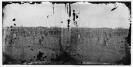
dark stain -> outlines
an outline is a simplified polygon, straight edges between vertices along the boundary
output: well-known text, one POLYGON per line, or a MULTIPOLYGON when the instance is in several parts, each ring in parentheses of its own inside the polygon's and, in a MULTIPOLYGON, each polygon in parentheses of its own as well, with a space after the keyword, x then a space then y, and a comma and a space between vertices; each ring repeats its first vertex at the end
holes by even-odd
POLYGON ((83 56, 79 54, 75 54, 81 58, 83 57, 83 56))
POLYGON ((15 26, 16 26, 15 22, 14 25, 15 26))
POLYGON ((14 43, 12 39, 10 40, 9 41, 9 42, 7 43, 12 44, 14 43))
POLYGON ((32 51, 34 50, 32 49, 31 49, 32 51))
POLYGON ((73 24, 77 26, 79 26, 77 24, 77 20, 76 22, 75 20, 73 24))
POLYGON ((73 12, 73 19, 74 23, 73 24, 77 26, 77 21, 74 20, 78 18, 77 12, 76 14, 74 9, 73 12))
POLYGON ((43 60, 48 57, 46 55, 45 57, 44 55, 43 60))
POLYGON ((71 20, 70 19, 66 20, 68 21, 68 25, 67 26, 69 31, 70 26, 71 25, 69 25, 71 20))
POLYGON ((49 15, 46 17, 49 18, 49 15))
POLYGON ((111 10, 112 11, 113 11, 118 8, 116 7, 111 10))
POLYGON ((10 28, 13 28, 13 26, 10 26, 10 28))
POLYGON ((33 59, 30 59, 31 62, 33 59))
POLYGON ((17 20, 15 19, 14 17, 13 21, 17 20))
POLYGON ((37 60, 42 61, 43 59, 42 58, 44 57, 42 57, 44 53, 43 54, 40 50, 39 53, 37 56, 37 60))
POLYGON ((58 63, 59 62, 63 64, 68 64, 66 63, 73 64, 77 64, 77 63, 76 59, 72 58, 68 52, 64 51, 60 54, 61 55, 56 57, 58 58, 51 58, 51 61, 53 61, 58 63))
POLYGON ((44 37, 42 35, 42 40, 44 40, 44 37))
POLYGON ((75 10, 73 10, 73 21, 75 21, 75 10))
POLYGON ((11 56, 6 54, 6 53, 3 52, 3 56, 4 60, 3 59, 3 64, 10 64, 15 62, 16 60, 11 57, 11 56))
POLYGON ((130 50, 127 46, 125 49, 126 54, 125 57, 124 57, 120 60, 114 63, 118 64, 129 65, 131 65, 131 55, 130 50))
POLYGON ((69 17, 71 17, 71 4, 69 2, 69 17))
POLYGON ((43 47, 42 40, 43 39, 39 39, 39 45, 42 45, 43 47))
POLYGON ((131 22, 130 24, 128 36, 126 39, 126 40, 130 47, 131 45, 131 22))
POLYGON ((23 64, 27 61, 24 60, 22 60, 21 63, 23 64))
POLYGON ((78 15, 76 15, 76 20, 78 17, 78 15))
POLYGON ((63 23, 63 21, 60 22, 63 23))

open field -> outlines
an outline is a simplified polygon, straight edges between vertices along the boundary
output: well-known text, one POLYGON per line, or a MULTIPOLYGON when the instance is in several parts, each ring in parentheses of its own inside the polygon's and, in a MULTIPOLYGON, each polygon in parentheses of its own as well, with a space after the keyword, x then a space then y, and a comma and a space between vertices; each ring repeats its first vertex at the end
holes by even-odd
POLYGON ((14 27, 10 28, 3 28, 3 55, 4 59, 3 60, 3 64, 21 64, 25 63, 25 62, 30 64, 31 62, 36 64, 37 61, 37 63, 41 62, 45 64, 50 64, 55 62, 56 65, 58 61, 59 63, 57 64, 62 64, 63 61, 64 63, 65 64, 73 63, 81 64, 77 62, 81 62, 88 63, 86 62, 94 63, 92 62, 101 63, 116 63, 125 60, 127 55, 127 50, 128 52, 130 46, 128 46, 126 39, 128 37, 129 31, 128 29, 116 28, 118 29, 104 28, 72 28, 69 30, 66 28, 59 28, 55 27, 51 28, 41 27, 14 27), (65 55, 65 56, 63 55, 64 53, 65 55))

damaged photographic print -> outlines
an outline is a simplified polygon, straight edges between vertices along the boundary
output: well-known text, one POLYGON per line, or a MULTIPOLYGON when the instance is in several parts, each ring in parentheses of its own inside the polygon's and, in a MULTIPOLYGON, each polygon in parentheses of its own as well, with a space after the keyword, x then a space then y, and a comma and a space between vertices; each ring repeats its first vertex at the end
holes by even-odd
POLYGON ((119 2, 113 2, 109 1, 105 2, 99 1, 100 2, 92 1, 2 1, 2 64, 5 65, 131 65, 131 2, 129 1, 122 2, 118 1, 119 2))

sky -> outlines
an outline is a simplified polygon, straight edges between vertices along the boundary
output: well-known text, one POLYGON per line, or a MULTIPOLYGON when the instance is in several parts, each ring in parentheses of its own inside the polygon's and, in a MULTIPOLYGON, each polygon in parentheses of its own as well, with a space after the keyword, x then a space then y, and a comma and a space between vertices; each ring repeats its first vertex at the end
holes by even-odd
POLYGON ((3 27, 14 26, 14 22, 19 28, 20 26, 27 27, 36 27, 40 26, 47 27, 64 27, 66 28, 68 23, 67 22, 68 19, 70 19, 70 27, 79 27, 96 28, 100 28, 104 27, 111 28, 118 28, 120 27, 125 28, 129 28, 129 20, 130 16, 129 14, 129 10, 125 5, 120 3, 110 4, 98 4, 84 3, 78 2, 80 3, 71 4, 71 13, 72 15, 74 9, 75 11, 75 12, 78 16, 77 20, 76 18, 77 24, 77 26, 75 25, 73 20, 73 16, 69 17, 69 15, 67 13, 67 9, 65 8, 65 4, 54 4, 54 5, 50 3, 36 4, 33 5, 29 4, 20 4, 22 5, 14 4, 8 5, 4 8, 3 9, 4 14, 3 21, 3 27), (111 11, 113 8, 117 8, 115 10, 111 11), (14 17, 17 20, 13 21, 14 17), (54 10, 53 8, 54 6, 54 10), (62 22, 64 23, 61 23, 62 22))

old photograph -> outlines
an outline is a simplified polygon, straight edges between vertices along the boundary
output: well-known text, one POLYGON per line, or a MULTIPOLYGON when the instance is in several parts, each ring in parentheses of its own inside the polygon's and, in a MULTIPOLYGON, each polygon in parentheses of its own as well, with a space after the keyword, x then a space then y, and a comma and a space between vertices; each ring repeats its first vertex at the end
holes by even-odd
POLYGON ((75 1, 2 1, 2 64, 5 65, 131 65, 131 2, 129 1, 111 1, 75 1))

